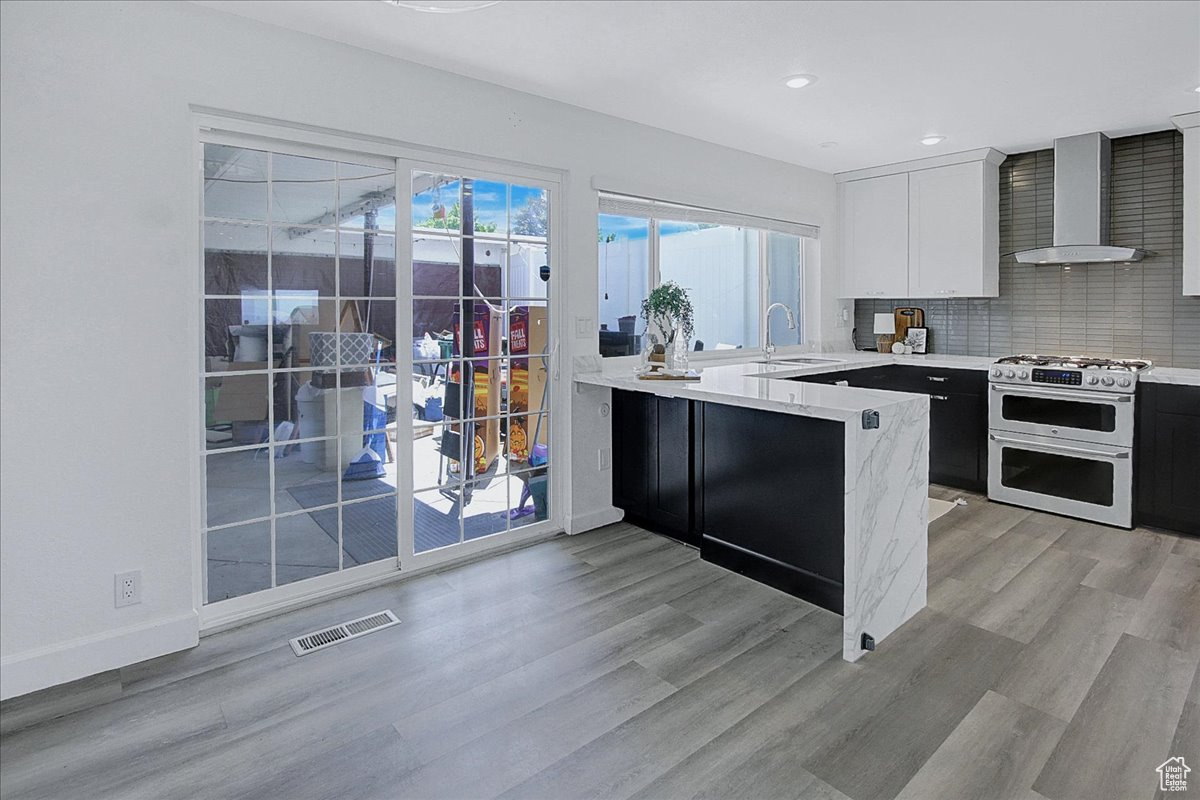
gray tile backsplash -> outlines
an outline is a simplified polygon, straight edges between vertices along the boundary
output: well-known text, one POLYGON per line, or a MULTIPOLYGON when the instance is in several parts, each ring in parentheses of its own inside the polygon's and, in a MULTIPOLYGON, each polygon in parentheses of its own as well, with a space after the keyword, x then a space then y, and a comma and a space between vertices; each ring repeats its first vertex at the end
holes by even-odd
MULTIPOLYGON (((1173 130, 1112 140, 1111 220, 1113 244, 1144 247, 1154 254, 1130 266, 1099 264, 1064 266, 1019 265, 1011 255, 1001 255, 999 298, 857 300, 855 306, 857 346, 873 348, 872 315, 903 305, 924 308, 932 353, 1001 356, 1024 352, 1147 358, 1162 366, 1200 368, 1200 298, 1182 296, 1182 135, 1173 130)), ((1010 155, 1000 166, 1000 249, 1002 254, 1053 244, 1053 150, 1010 155)))

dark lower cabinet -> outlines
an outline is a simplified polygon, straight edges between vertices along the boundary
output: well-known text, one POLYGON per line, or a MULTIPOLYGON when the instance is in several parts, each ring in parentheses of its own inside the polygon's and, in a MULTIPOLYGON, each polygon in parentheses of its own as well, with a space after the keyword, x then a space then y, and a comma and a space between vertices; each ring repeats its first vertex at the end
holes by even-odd
POLYGON ((613 501, 633 523, 699 547, 704 559, 840 613, 843 609, 844 515, 844 429, 842 423, 724 405, 658 397, 649 393, 612 391, 613 456, 613 501))
POLYGON ((701 557, 839 613, 843 611, 844 515, 844 428, 843 423, 709 403, 696 403, 695 408, 695 463, 700 511, 696 516, 702 535, 701 557))
POLYGON ((853 387, 925 394, 930 395, 930 482, 981 492, 987 491, 987 438, 988 420, 986 371, 899 365, 887 365, 799 377, 798 381, 834 384, 843 381, 853 387))
POLYGON ((613 445, 613 503, 623 509, 630 520, 642 526, 698 546, 699 536, 691 522, 693 485, 691 459, 692 403, 686 399, 666 398, 639 392, 613 391, 612 396, 613 445))
POLYGON ((1134 461, 1135 475, 1135 504, 1138 523, 1200 536, 1200 387, 1171 385, 1142 382, 1138 387, 1134 461))
POLYGON ((930 482, 977 491, 986 491, 987 454, 986 449, 987 410, 985 395, 961 393, 932 393, 930 397, 930 482))

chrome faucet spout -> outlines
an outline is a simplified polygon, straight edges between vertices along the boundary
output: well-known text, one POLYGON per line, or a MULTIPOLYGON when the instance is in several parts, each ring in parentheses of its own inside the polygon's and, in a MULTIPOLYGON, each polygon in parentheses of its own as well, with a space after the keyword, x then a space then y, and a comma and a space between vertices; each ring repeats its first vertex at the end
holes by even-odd
POLYGON ((776 349, 771 338, 770 320, 771 312, 778 308, 785 310, 788 327, 793 330, 797 327, 794 315, 789 306, 781 302, 777 302, 770 305, 764 314, 765 344, 763 349, 765 360, 769 362, 776 349))

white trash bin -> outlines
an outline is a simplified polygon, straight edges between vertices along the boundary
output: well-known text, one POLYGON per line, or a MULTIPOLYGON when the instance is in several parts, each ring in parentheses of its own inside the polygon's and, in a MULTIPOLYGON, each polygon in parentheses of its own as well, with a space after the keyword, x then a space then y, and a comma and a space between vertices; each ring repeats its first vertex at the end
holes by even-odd
MULTIPOLYGON (((323 390, 313 387, 311 382, 305 382, 298 390, 296 396, 299 413, 299 438, 304 439, 325 437, 325 393, 331 390, 323 390)), ((324 441, 310 441, 300 443, 301 459, 308 464, 324 464, 326 445, 324 441)))

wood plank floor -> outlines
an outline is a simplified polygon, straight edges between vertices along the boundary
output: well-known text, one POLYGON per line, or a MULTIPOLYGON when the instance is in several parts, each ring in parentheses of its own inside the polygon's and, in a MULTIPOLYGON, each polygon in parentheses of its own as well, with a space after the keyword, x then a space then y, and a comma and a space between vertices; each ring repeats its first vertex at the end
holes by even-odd
MULTIPOLYGON (((199 648, 86 681, 79 698, 58 698, 60 717, 0 737, 0 795, 4 798, 513 798, 757 798, 1138 800, 1157 797, 1157 765, 1180 755, 1200 774, 1200 554, 1196 541, 1152 530, 1123 531, 985 502, 985 498, 935 487, 936 495, 969 501, 930 526, 930 606, 856 665, 840 661, 840 617, 698 560, 696 551, 625 524, 553 540, 449 570, 392 584, 206 638, 199 648), (404 621, 399 626, 298 659, 285 643, 291 635, 387 607, 404 621), (100 704, 74 711, 74 701, 100 704)), ((24 712, 19 701, 0 707, 11 730, 24 712)))

